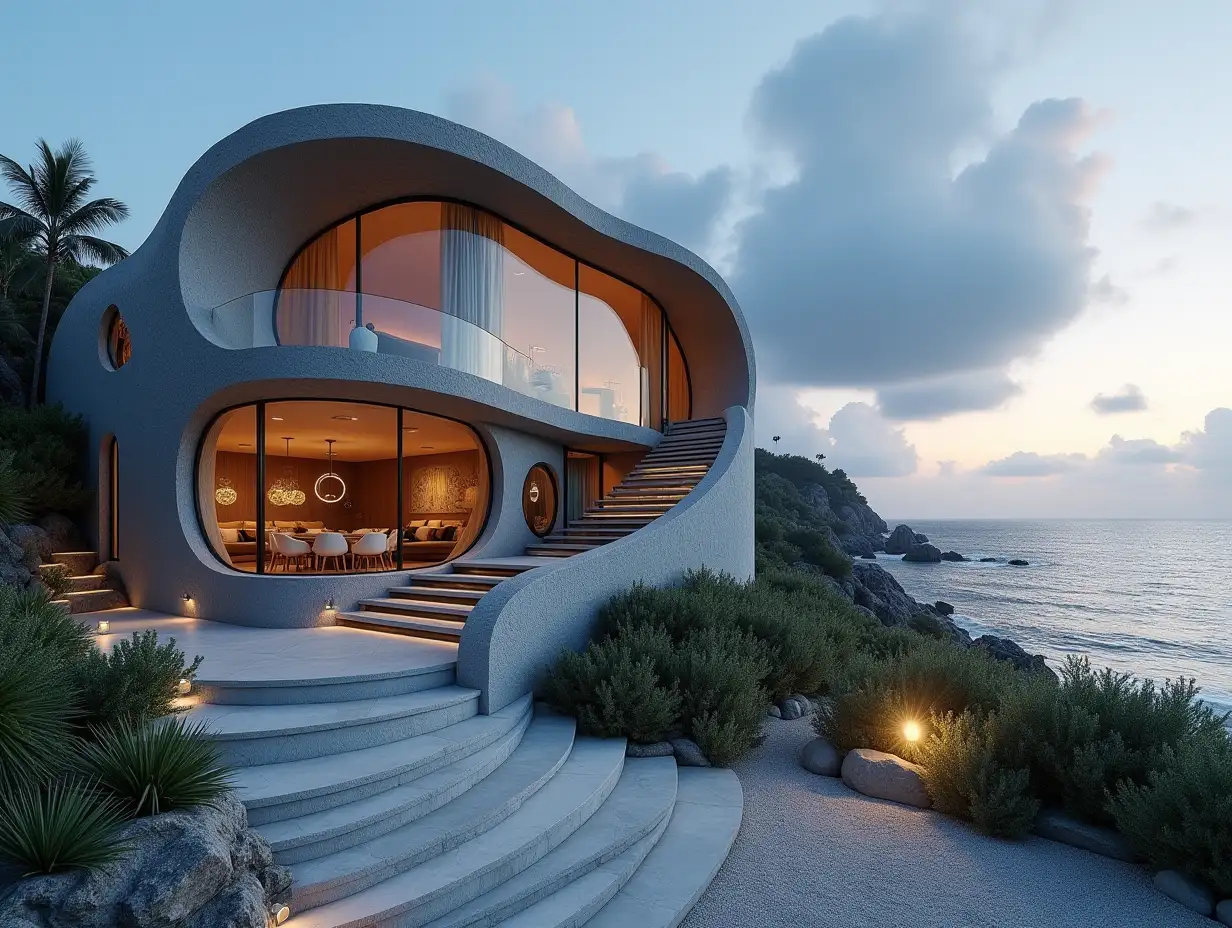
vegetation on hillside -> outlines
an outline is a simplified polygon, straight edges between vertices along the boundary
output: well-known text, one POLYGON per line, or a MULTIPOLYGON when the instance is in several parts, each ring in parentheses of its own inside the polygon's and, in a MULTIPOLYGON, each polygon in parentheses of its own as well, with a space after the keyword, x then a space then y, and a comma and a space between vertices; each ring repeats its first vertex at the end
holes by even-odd
POLYGON ((830 506, 865 502, 856 487, 841 470, 831 472, 819 461, 793 455, 776 455, 757 448, 755 462, 755 531, 757 566, 759 571, 778 570, 803 564, 813 567, 840 581, 851 574, 851 560, 836 543, 835 536, 849 531, 847 525, 829 513, 830 506), (828 499, 824 507, 812 496, 819 486, 828 499))

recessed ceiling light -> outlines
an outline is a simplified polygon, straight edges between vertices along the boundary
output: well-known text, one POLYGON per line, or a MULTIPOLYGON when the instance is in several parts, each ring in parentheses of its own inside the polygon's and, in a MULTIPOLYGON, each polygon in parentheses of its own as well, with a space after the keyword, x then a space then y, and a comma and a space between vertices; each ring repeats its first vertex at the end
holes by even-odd
POLYGON ((419 431, 418 427, 403 426, 403 430, 410 433, 415 433, 419 431))
POLYGON ((277 416, 271 416, 271 420, 274 421, 284 421, 283 417, 277 416))
POLYGON ((239 443, 239 447, 252 447, 252 443, 239 443))
POLYGON ((421 449, 424 450, 434 450, 434 446, 428 445, 421 445, 421 449))
POLYGON ((358 417, 343 414, 332 416, 333 420, 346 421, 358 421, 358 417))

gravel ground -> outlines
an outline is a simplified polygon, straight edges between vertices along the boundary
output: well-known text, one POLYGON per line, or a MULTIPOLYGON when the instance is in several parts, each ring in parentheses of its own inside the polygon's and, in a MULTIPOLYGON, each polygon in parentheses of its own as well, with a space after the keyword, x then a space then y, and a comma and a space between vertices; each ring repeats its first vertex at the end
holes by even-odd
POLYGON ((765 744, 735 766, 744 790, 744 817, 738 838, 715 880, 685 921, 682 928, 861 928, 888 925, 916 928, 1207 928, 1217 925, 1156 892, 1144 870, 1040 838, 1009 842, 984 837, 940 814, 859 796, 837 780, 810 774, 798 765, 798 751, 813 735, 809 721, 767 720, 765 744))

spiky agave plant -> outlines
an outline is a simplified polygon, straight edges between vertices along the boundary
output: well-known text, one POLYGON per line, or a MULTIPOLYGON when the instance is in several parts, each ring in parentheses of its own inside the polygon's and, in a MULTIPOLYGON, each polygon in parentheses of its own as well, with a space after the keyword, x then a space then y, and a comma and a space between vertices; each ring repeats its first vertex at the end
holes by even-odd
POLYGON ((44 788, 30 783, 6 792, 0 800, 0 857, 24 870, 23 876, 53 873, 73 868, 98 869, 111 862, 129 847, 120 836, 120 828, 125 818, 122 803, 113 797, 101 795, 87 783, 75 780, 64 780, 44 788))
POLYGON ((144 725, 125 718, 93 731, 94 741, 83 748, 81 760, 83 772, 97 779, 102 787, 120 800, 134 816, 154 815, 174 809, 191 807, 211 802, 230 786, 231 770, 221 761, 216 745, 205 736, 204 726, 191 724, 179 717, 169 717, 144 725))
POLYGON ((13 454, 9 452, 0 454, 0 528, 20 522, 29 516, 29 494, 26 480, 13 466, 13 454))

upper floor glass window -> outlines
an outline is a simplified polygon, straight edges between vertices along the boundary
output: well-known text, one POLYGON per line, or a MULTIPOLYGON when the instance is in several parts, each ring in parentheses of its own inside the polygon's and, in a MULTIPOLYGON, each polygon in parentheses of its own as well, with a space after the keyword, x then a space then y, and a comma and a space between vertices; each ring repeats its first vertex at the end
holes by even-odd
MULTIPOLYGON (((280 344, 347 346, 352 328, 363 326, 374 331, 377 352, 393 353, 471 373, 550 403, 606 418, 661 428, 670 410, 688 406, 688 396, 671 398, 672 391, 688 391, 687 377, 672 377, 668 343, 676 344, 660 307, 649 295, 544 243, 484 210, 460 202, 412 201, 373 209, 338 224, 307 243, 290 262, 270 309, 271 339, 280 344)), ((259 321, 222 322, 231 329, 263 331, 259 321)))

